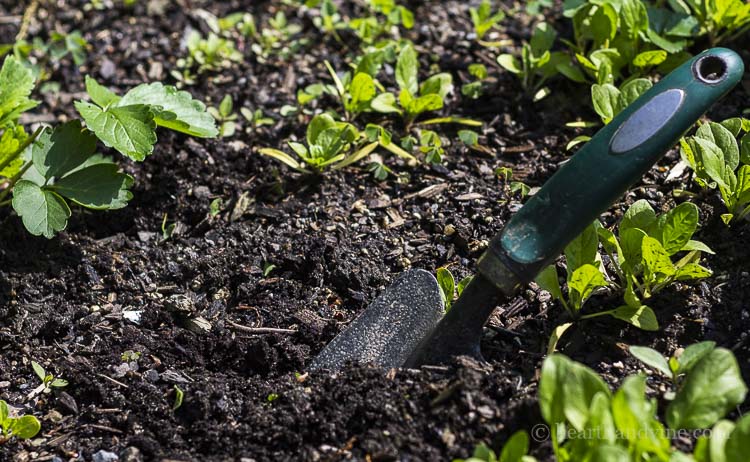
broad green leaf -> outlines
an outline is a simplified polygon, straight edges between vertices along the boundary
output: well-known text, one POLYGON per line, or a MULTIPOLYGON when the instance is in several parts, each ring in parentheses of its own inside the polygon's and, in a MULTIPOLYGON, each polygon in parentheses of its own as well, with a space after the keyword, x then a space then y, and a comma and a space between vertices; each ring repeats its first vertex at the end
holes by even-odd
POLYGON ((691 345, 685 348, 683 352, 677 359, 678 368, 676 373, 681 374, 689 372, 697 362, 714 350, 716 346, 716 343, 712 341, 705 341, 691 345))
POLYGON ((85 78, 86 91, 93 102, 103 108, 106 108, 112 104, 116 104, 121 98, 113 92, 101 85, 94 79, 87 75, 85 78))
POLYGON ((436 275, 437 282, 441 290, 441 293, 445 306, 447 312, 450 308, 454 297, 455 289, 455 280, 451 272, 446 268, 438 268, 436 275))
POLYGON ((733 408, 744 401, 747 391, 737 362, 731 351, 721 348, 716 348, 696 363, 686 377, 674 400, 667 409, 666 416, 667 422, 672 429, 697 429, 710 427, 729 412, 733 408))
POLYGON ((385 92, 387 93, 382 93, 373 98, 370 103, 370 107, 375 111, 381 113, 400 113, 401 111, 396 105, 396 99, 395 95, 389 92, 385 92))
POLYGON ((536 284, 551 294, 556 300, 563 300, 562 292, 559 283, 557 271, 554 265, 549 265, 540 272, 535 279, 536 284))
POLYGON ((650 204, 645 199, 641 199, 632 204, 623 216, 619 226, 620 235, 626 229, 636 228, 648 233, 650 229, 656 222, 656 214, 650 204))
POLYGON ((32 146, 32 157, 34 168, 48 180, 54 177, 61 177, 81 165, 94 153, 96 146, 96 138, 93 133, 83 128, 79 120, 74 120, 58 126, 54 130, 47 128, 42 132, 32 146))
POLYGON ((617 13, 612 5, 608 3, 602 3, 590 18, 590 30, 596 44, 601 46, 614 38, 616 34, 618 21, 617 13))
POLYGON ((523 429, 513 434, 504 445, 500 455, 499 462, 521 462, 524 455, 527 455, 529 447, 529 439, 528 434, 523 429))
POLYGON ((668 361, 662 354, 652 348, 640 346, 630 346, 629 350, 632 355, 648 366, 662 373, 667 377, 671 379, 673 374, 669 366, 668 361))
POLYGON ((677 271, 675 275, 675 279, 679 281, 688 281, 706 278, 706 277, 710 277, 713 273, 708 269, 698 264, 694 263, 689 263, 677 269, 677 271))
POLYGON ((684 202, 663 215, 659 219, 659 240, 669 256, 683 250, 684 246, 689 242, 697 227, 699 218, 699 211, 696 205, 689 202, 684 202))
POLYGON ((568 374, 563 384, 564 400, 563 406, 565 416, 572 426, 578 431, 582 432, 589 417, 589 412, 594 397, 598 394, 603 394, 607 397, 612 396, 609 388, 600 376, 589 368, 581 364, 571 361, 567 366, 568 374))
POLYGON ((47 373, 43 367, 37 362, 33 360, 31 362, 32 369, 40 380, 45 381, 47 374, 47 373))
POLYGON ((626 448, 612 444, 604 444, 595 447, 590 457, 586 459, 589 462, 629 462, 632 460, 626 448))
POLYGON ((618 89, 612 85, 608 84, 600 85, 595 83, 591 88, 591 93, 593 105, 595 110, 605 124, 608 124, 615 117, 620 93, 618 89))
POLYGON ((545 421, 551 428, 555 428, 557 424, 565 422, 565 417, 563 405, 565 398, 563 387, 566 379, 569 374, 570 365, 572 361, 563 355, 559 354, 552 354, 544 360, 541 370, 538 395, 540 409, 542 416, 545 421))
POLYGON ((691 251, 695 250, 713 255, 715 252, 709 247, 704 243, 699 241, 693 240, 689 240, 683 247, 681 250, 684 251, 691 251))
POLYGON ((637 78, 639 79, 634 79, 623 85, 620 89, 620 96, 618 100, 618 109, 621 111, 631 104, 652 87, 653 83, 649 80, 644 78, 637 78))
POLYGON ((585 426, 584 433, 597 440, 609 443, 615 443, 617 439, 616 430, 611 410, 611 397, 609 393, 604 393, 598 392, 593 396, 590 407, 588 419, 585 426))
POLYGON ((578 268, 586 264, 595 264, 598 254, 598 235, 594 223, 588 226, 572 241, 566 246, 564 251, 568 268, 568 275, 572 274, 578 268))
POLYGON ((620 243, 624 258, 621 264, 626 270, 632 273, 636 272, 636 268, 642 261, 643 256, 642 249, 643 239, 647 236, 645 232, 637 228, 620 229, 620 243))
POLYGON ((420 85, 420 95, 436 94, 444 99, 453 87, 451 74, 447 73, 439 73, 430 77, 420 85))
MULTIPOLYGON (((708 451, 711 462, 727 462, 726 451, 726 444, 736 426, 733 422, 725 420, 721 420, 715 424, 711 430, 710 439, 708 445, 708 451)), ((750 445, 745 449, 745 455, 749 449, 750 451, 750 445)))
POLYGON ((564 334, 574 323, 564 323, 556 327, 553 330, 548 341, 547 351, 547 355, 551 355, 555 352, 557 348, 557 344, 564 334))
POLYGON ((743 462, 747 460, 747 457, 750 452, 750 413, 741 418, 737 423, 726 442, 725 449, 726 458, 727 462, 743 462))
POLYGON ((411 100, 410 104, 405 108, 407 112, 415 116, 424 112, 432 111, 441 109, 444 103, 442 98, 436 94, 428 94, 411 100))
POLYGON ((369 102, 376 96, 376 90, 374 82, 370 75, 363 73, 357 73, 354 77, 350 85, 351 104, 352 110, 358 110, 360 106, 369 102))
POLYGON ((13 189, 13 196, 12 205, 14 209, 22 219, 24 225, 29 232, 36 236, 42 235, 49 239, 53 237, 55 233, 64 230, 71 212, 65 200, 55 192, 42 189, 39 185, 27 180, 20 180, 13 189))
POLYGON ((611 315, 616 318, 624 321, 640 329, 648 331, 656 331, 659 327, 657 319, 653 310, 649 307, 645 305, 635 306, 635 304, 626 304, 610 312, 611 315))
POLYGON ((632 41, 636 40, 641 32, 646 32, 649 27, 649 22, 647 10, 645 4, 640 0, 621 0, 620 5, 620 28, 623 35, 632 41))
POLYGON ((4 425, 5 421, 8 419, 9 415, 9 408, 6 402, 2 400, 0 400, 0 425, 4 425))
POLYGON ((727 165, 724 158, 724 154, 718 146, 711 141, 698 137, 694 137, 695 147, 698 153, 693 153, 699 155, 706 173, 713 181, 726 188, 730 188, 726 178, 727 165))
POLYGON ((658 275, 671 276, 675 274, 676 270, 668 254, 659 241, 646 235, 642 242, 642 255, 644 266, 644 270, 648 279, 654 278, 658 281, 658 275))
POLYGON ((521 65, 516 57, 512 55, 508 54, 503 54, 497 57, 497 61, 499 65, 508 71, 514 74, 519 74, 523 73, 521 65))
POLYGON ((745 134, 741 139, 740 146, 741 152, 741 162, 744 164, 750 164, 750 134, 745 134))
POLYGON ((727 165, 729 169, 734 170, 739 166, 740 154, 738 144, 736 139, 730 131, 721 124, 713 122, 709 122, 700 126, 696 132, 695 137, 709 141, 716 145, 723 154, 724 161, 727 165))
POLYGON ((456 292, 459 297, 460 297, 466 287, 473 280, 473 276, 468 276, 459 281, 459 282, 456 287, 456 292))
POLYGON ((580 309, 585 302, 596 289, 607 286, 609 284, 596 266, 589 264, 585 264, 580 267, 575 269, 568 281, 569 295, 571 303, 576 311, 580 309))
POLYGON ((313 117, 308 125, 306 135, 306 139, 309 146, 317 144, 320 134, 326 130, 336 126, 336 121, 329 115, 324 113, 313 117))
POLYGON ((396 79, 397 83, 402 90, 407 90, 413 95, 418 94, 418 64, 417 53, 412 45, 403 46, 398 58, 396 68, 396 79))
POLYGON ((719 123, 730 132, 733 137, 737 137, 740 133, 743 125, 742 118, 738 117, 727 119, 719 123))
POLYGON ((556 30, 547 23, 542 22, 536 25, 530 41, 531 52, 534 57, 539 57, 552 48, 557 35, 556 30))
POLYGON ((0 128, 5 126, 10 122, 14 122, 22 112, 34 107, 39 103, 28 98, 34 88, 35 80, 32 70, 24 65, 14 55, 10 55, 5 58, 2 68, 0 68, 0 128))
POLYGON ((153 120, 159 126, 198 137, 211 138, 218 136, 218 131, 214 118, 207 112, 204 104, 200 101, 194 100, 188 92, 179 90, 172 86, 164 85, 158 82, 147 84, 141 84, 127 92, 117 104, 118 107, 145 105, 150 107, 154 115, 153 120))
POLYGON ((621 265, 624 260, 624 256, 618 240, 612 231, 600 225, 596 227, 597 234, 602 245, 606 252, 614 256, 618 260, 614 263, 621 265))
POLYGON ((666 438, 664 428, 655 418, 655 405, 648 401, 645 396, 646 386, 646 378, 642 375, 634 375, 626 378, 612 399, 612 405, 613 417, 618 430, 623 437, 630 441, 630 445, 637 447, 639 451, 654 452, 665 457, 670 445, 669 440, 666 438))
POLYGON ((666 60, 667 56, 667 52, 663 50, 653 50, 640 53, 633 60, 633 65, 641 68, 645 67, 656 66, 660 64, 666 60))
POLYGON ((141 104, 126 106, 109 107, 106 111, 90 103, 79 101, 74 104, 88 126, 105 145, 115 149, 124 155, 136 161, 142 161, 152 153, 156 139, 154 115, 149 106, 141 104))
POLYGON ((20 439, 30 439, 37 435, 41 428, 40 423, 36 417, 30 415, 26 415, 19 418, 13 419, 13 421, 10 428, 12 435, 20 439))
POLYGON ((4 164, 7 160, 12 159, 0 172, 0 177, 8 178, 12 178, 15 174, 19 172, 23 165, 23 158, 22 153, 16 152, 26 140, 28 136, 22 126, 13 127, 9 126, 4 131, 0 140, 0 164, 4 164))
POLYGON ((113 163, 99 163, 76 171, 60 179, 49 188, 82 206, 96 210, 117 209, 125 207, 133 195, 129 190, 133 183, 133 178, 126 174, 120 173, 117 165, 113 163))

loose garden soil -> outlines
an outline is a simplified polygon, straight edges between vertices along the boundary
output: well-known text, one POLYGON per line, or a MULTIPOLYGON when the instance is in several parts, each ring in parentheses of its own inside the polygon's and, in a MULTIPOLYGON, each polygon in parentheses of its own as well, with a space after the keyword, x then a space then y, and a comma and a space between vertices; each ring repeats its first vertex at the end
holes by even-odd
MULTIPOLYGON (((128 461, 321 460, 444 460, 468 456, 477 442, 485 441, 498 448, 511 432, 541 423, 536 398, 538 372, 551 330, 566 319, 560 306, 533 287, 496 311, 482 341, 486 364, 461 358, 449 367, 385 371, 354 364, 337 373, 304 373, 312 357, 353 319, 401 271, 412 266, 431 270, 447 264, 460 277, 473 273, 475 260, 521 202, 493 172, 500 166, 513 168, 514 179, 538 187, 569 157, 564 145, 578 133, 564 124, 575 119, 594 120, 585 87, 554 81, 551 96, 536 104, 523 97, 516 79, 492 64, 497 52, 480 47, 470 37, 467 3, 412 1, 418 25, 406 35, 417 44, 425 70, 430 62, 453 74, 458 85, 469 80, 467 66, 475 61, 489 64, 494 81, 484 96, 475 102, 456 94, 444 112, 479 119, 486 123, 480 141, 490 153, 471 151, 454 141, 442 166, 409 168, 397 159, 385 157, 394 171, 408 174, 408 181, 376 181, 363 169, 353 168, 312 179, 301 177, 254 151, 260 147, 282 148, 289 136, 303 136, 308 116, 279 117, 280 106, 296 103, 296 90, 313 82, 328 82, 324 58, 342 70, 356 40, 344 33, 344 45, 318 31, 308 14, 283 6, 311 43, 292 59, 259 63, 244 42, 245 62, 218 73, 204 73, 188 91, 213 106, 228 93, 237 107, 259 108, 277 119, 273 126, 239 132, 232 138, 200 141, 160 130, 155 153, 143 163, 121 162, 136 179, 131 206, 108 214, 76 210, 67 230, 54 240, 31 237, 7 207, 0 214, 0 398, 40 418, 43 430, 34 440, 0 445, 0 460, 89 460, 102 449, 128 461), (68 386, 30 401, 25 397, 38 383, 29 361, 34 360, 70 382, 68 386), (177 227, 171 239, 162 240, 163 215, 177 227), (209 203, 220 196, 225 208, 216 218, 209 215, 209 203), (257 334, 245 328, 285 328, 295 332, 257 334), (175 385, 185 392, 183 404, 174 412, 175 385)), ((746 380, 750 380, 750 314, 748 310, 750 230, 744 223, 728 228, 720 221, 721 203, 711 193, 700 199, 702 227, 697 235, 717 253, 704 259, 715 275, 697 285, 677 285, 651 300, 662 328, 653 334, 600 318, 579 324, 560 344, 562 352, 596 369, 613 386, 640 367, 627 353, 627 344, 648 345, 665 352, 708 338, 734 351, 746 380)), ((33 114, 49 122, 76 116, 71 101, 83 98, 83 77, 88 73, 119 92, 145 81, 170 81, 186 28, 208 31, 195 11, 202 7, 219 16, 246 10, 264 23, 282 6, 280 1, 175 2, 141 1, 133 9, 122 6, 83 12, 84 0, 42 2, 28 36, 79 29, 92 45, 85 65, 77 68, 68 58, 53 66, 51 80, 60 83, 60 90, 36 95, 44 103, 33 114)), ((644 197, 659 211, 674 204, 673 189, 699 192, 686 173, 670 183, 664 180, 679 156, 675 149, 602 219, 613 225, 629 204, 644 197)), ((738 88, 708 115, 717 119, 741 114, 748 104, 746 89, 738 88)), ((530 17, 520 15, 506 19, 501 37, 519 44, 529 36, 530 17)), ((1 0, 1 16, 20 19, 28 2, 1 0)), ((20 21, 0 24, 0 42, 13 42, 20 21)), ((532 453, 542 461, 552 460, 548 443, 533 443, 532 453)), ((604 296, 590 303, 591 310, 617 302, 604 296)), ((563 22, 558 4, 547 20, 563 22)), ((648 384, 655 391, 666 386, 654 376, 648 384)), ((443 127, 440 132, 455 139, 455 127, 443 127)), ((323 99, 318 107, 335 107, 335 100, 323 99)), ((343 5, 344 11, 358 12, 356 3, 343 5)))

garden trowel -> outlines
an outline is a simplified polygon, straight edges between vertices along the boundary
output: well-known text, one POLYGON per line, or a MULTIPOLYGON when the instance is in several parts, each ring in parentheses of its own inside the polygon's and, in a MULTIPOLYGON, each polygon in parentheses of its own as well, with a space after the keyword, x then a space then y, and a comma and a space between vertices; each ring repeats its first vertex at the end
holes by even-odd
POLYGON ((674 70, 623 110, 552 176, 491 241, 488 249, 477 262, 478 272, 445 317, 439 285, 431 274, 422 270, 410 270, 398 277, 351 325, 324 348, 311 364, 311 369, 339 369, 349 360, 387 368, 442 364, 461 354, 481 359, 480 342, 483 326, 496 307, 534 279, 541 270, 554 261, 570 241, 620 197, 693 126, 706 110, 739 82, 744 72, 743 61, 734 51, 716 47, 702 53, 674 70))

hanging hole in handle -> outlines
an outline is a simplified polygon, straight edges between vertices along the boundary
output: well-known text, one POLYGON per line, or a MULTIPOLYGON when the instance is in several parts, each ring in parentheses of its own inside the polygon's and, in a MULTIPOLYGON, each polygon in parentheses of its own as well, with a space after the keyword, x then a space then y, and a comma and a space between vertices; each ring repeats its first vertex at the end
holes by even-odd
POLYGON ((701 57, 695 64, 693 70, 696 77, 703 82, 709 84, 716 84, 722 81, 726 76, 728 72, 727 63, 720 57, 712 55, 701 57))

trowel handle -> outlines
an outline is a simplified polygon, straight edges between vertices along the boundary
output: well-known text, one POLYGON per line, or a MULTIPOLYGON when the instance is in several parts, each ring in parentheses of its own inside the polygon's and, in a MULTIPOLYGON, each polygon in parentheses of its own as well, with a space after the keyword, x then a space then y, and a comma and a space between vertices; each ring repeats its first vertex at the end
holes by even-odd
POLYGON ((740 80, 744 71, 743 61, 735 52, 722 48, 713 48, 698 55, 674 70, 620 113, 550 178, 544 185, 516 214, 491 242, 488 250, 479 261, 479 271, 506 293, 508 273, 514 274, 517 284, 529 283, 546 265, 551 263, 578 234, 620 197, 652 167, 705 112, 710 106, 734 87, 740 80))

